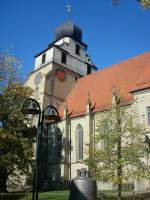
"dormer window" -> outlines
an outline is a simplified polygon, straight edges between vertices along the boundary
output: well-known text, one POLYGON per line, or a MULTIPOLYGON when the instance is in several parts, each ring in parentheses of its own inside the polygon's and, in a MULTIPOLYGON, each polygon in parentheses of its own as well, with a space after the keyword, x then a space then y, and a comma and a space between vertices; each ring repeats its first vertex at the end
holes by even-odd
POLYGON ((44 64, 46 59, 46 54, 43 54, 42 57, 42 64, 44 64))
POLYGON ((80 56, 80 46, 76 44, 76 55, 80 56))
POLYGON ((66 64, 67 57, 66 53, 62 52, 61 57, 61 63, 66 64))

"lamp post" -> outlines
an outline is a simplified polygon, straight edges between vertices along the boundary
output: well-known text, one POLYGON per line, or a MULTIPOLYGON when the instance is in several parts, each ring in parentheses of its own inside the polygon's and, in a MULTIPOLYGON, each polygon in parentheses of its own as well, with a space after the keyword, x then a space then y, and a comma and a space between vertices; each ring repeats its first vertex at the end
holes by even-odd
POLYGON ((1 128, 5 127, 7 123, 6 124, 9 112, 7 109, 2 107, 0 110, 0 128, 1 128))
POLYGON ((35 167, 33 181, 33 187, 32 200, 38 200, 38 196, 39 176, 39 169, 40 159, 41 141, 42 135, 43 123, 54 123, 58 122, 60 118, 57 109, 53 106, 48 106, 44 109, 43 110, 41 109, 39 104, 35 99, 29 98, 27 99, 25 99, 23 103, 21 109, 24 114, 38 115, 38 120, 37 135, 36 150, 35 167))

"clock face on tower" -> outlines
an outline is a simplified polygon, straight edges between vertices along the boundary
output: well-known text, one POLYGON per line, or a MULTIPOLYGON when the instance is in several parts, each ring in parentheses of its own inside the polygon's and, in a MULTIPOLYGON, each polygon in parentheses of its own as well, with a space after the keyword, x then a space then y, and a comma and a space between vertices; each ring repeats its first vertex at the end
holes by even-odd
POLYGON ((65 81, 66 79, 66 72, 62 69, 57 69, 56 74, 57 79, 59 79, 61 81, 65 81))
POLYGON ((36 75, 34 81, 35 85, 38 85, 42 79, 42 73, 40 72, 37 74, 36 75))

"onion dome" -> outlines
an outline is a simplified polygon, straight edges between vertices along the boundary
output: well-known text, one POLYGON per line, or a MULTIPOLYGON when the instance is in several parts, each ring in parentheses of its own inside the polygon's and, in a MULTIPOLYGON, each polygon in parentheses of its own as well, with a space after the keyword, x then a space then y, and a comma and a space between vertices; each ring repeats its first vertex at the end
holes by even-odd
POLYGON ((82 32, 81 28, 76 25, 72 22, 70 21, 68 21, 62 24, 57 28, 56 28, 55 32, 55 36, 56 40, 58 40, 64 37, 70 37, 80 42, 82 42, 82 32))

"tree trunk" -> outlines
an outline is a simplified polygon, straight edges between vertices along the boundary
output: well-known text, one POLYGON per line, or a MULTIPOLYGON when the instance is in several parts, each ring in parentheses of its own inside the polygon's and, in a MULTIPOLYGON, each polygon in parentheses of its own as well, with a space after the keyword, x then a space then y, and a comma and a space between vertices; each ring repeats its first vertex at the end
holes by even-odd
POLYGON ((117 170, 117 174, 118 188, 118 195, 117 199, 120 200, 121 200, 121 196, 122 182, 122 166, 120 162, 121 158, 121 137, 118 133, 117 149, 117 159, 118 163, 117 170))
POLYGON ((118 104, 116 108, 117 114, 116 118, 117 116, 117 177, 118 187, 118 191, 117 200, 121 200, 123 198, 121 198, 122 182, 122 167, 121 160, 122 156, 121 149, 122 148, 121 143, 122 142, 121 139, 122 139, 121 136, 121 124, 120 111, 120 107, 118 104))
POLYGON ((117 172, 118 186, 118 195, 117 199, 120 200, 121 200, 121 196, 122 182, 122 167, 119 161, 120 161, 121 157, 121 152, 120 145, 119 143, 117 149, 118 157, 118 161, 117 172))
POLYGON ((118 191, 117 200, 121 200, 122 198, 121 197, 122 183, 121 174, 122 176, 122 167, 120 166, 119 165, 117 169, 118 183, 118 191))
POLYGON ((6 186, 8 176, 7 173, 7 169, 1 166, 0 169, 0 192, 3 192, 1 193, 6 192, 7 192, 7 184, 6 186))

